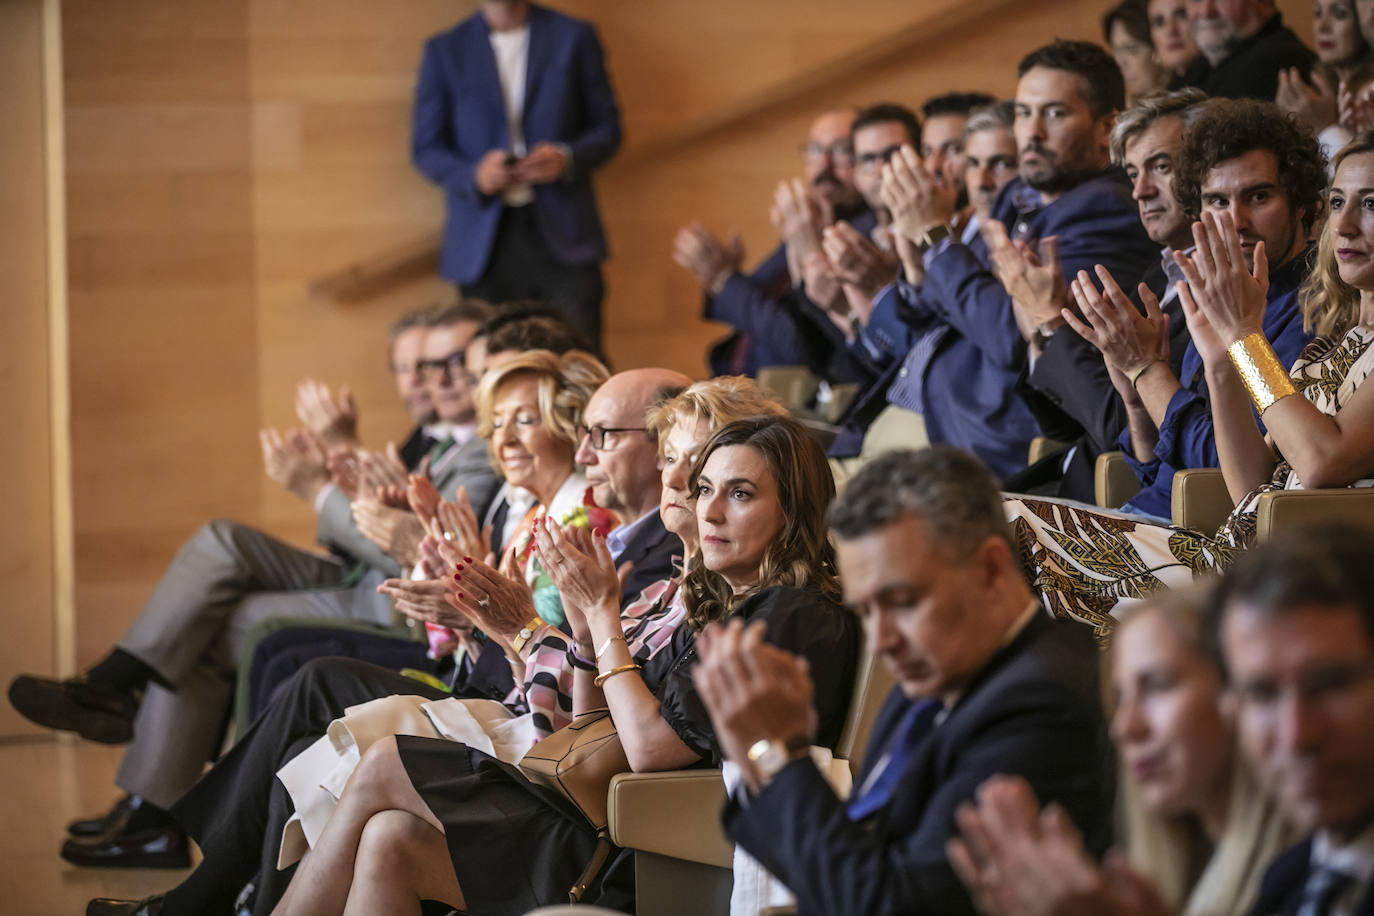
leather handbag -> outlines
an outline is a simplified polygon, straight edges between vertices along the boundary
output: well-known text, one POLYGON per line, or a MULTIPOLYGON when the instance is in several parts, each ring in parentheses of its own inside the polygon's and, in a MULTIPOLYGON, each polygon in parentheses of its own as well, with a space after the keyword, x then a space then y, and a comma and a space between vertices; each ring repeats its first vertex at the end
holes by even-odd
POLYGON ((612 778, 631 769, 608 709, 602 708, 579 715, 573 722, 536 743, 518 762, 519 769, 532 782, 558 792, 579 809, 597 831, 605 830, 608 824, 608 792, 612 778))
POLYGON ((570 801, 597 831, 597 844, 583 872, 569 890, 569 903, 578 903, 608 860, 611 848, 608 832, 608 793, 612 778, 631 769, 608 708, 600 708, 577 716, 572 723, 538 742, 522 757, 517 766, 530 781, 559 793, 570 801))

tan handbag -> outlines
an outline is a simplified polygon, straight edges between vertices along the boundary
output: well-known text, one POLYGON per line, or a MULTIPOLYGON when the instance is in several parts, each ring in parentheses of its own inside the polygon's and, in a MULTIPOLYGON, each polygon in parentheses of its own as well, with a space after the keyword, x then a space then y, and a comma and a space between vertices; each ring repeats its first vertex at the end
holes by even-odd
POLYGON ((518 762, 518 767, 530 781, 560 793, 576 806, 598 832, 608 825, 607 799, 611 778, 631 769, 608 709, 602 708, 579 715, 573 722, 536 743, 518 762))
POLYGON ((569 891, 569 903, 578 903, 607 860, 611 849, 608 833, 608 793, 612 777, 631 770, 608 708, 585 712, 564 728, 537 742, 516 765, 531 782, 553 790, 567 798, 599 833, 597 845, 583 873, 569 891))

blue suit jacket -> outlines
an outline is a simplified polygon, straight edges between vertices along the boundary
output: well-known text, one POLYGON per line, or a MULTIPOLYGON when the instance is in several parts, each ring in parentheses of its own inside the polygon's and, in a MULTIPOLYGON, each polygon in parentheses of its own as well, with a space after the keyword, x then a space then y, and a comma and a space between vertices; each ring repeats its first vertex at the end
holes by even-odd
MULTIPOLYGON (((1298 911, 1304 887, 1308 879, 1311 865, 1312 839, 1309 838, 1286 850, 1273 860, 1264 873, 1256 901, 1250 911, 1251 916, 1291 916, 1298 911)), ((1374 888, 1369 888, 1353 909, 1356 916, 1374 916, 1374 888)))
MULTIPOLYGON (((1133 508, 1163 518, 1171 518, 1172 478, 1177 469, 1215 467, 1220 465, 1202 359, 1190 340, 1183 357, 1180 379, 1182 386, 1171 399, 1159 429, 1159 437, 1151 461, 1141 462, 1135 459, 1128 428, 1123 430, 1118 441, 1127 461, 1141 480, 1142 490, 1128 502, 1133 508)), ((1312 337, 1304 328, 1298 304, 1298 290, 1309 271, 1310 250, 1272 272, 1262 329, 1284 367, 1293 364, 1312 337)))
MULTIPOLYGON (((747 374, 753 377, 761 367, 777 365, 803 365, 831 383, 867 381, 863 363, 854 361, 845 345, 844 336, 819 306, 810 301, 801 288, 794 288, 788 272, 786 245, 780 245, 748 275, 734 273, 716 295, 704 297, 703 317, 732 325, 734 333, 713 345, 708 358, 713 375, 747 374)), ((867 237, 878 223, 874 212, 867 208, 838 216, 867 237)))
MULTIPOLYGON (((448 206, 439 273, 460 284, 476 283, 486 267, 503 207, 503 198, 483 195, 476 189, 474 174, 479 160, 491 149, 510 149, 511 143, 489 27, 480 12, 426 42, 415 95, 412 130, 412 157, 417 168, 446 192, 448 206)), ((543 7, 529 8, 529 53, 522 127, 528 149, 542 142, 565 144, 571 155, 571 167, 563 179, 534 187, 534 211, 538 227, 552 254, 563 264, 587 264, 604 260, 608 252, 594 197, 590 174, 616 152, 622 139, 617 104, 604 67, 602 50, 592 25, 543 7)))
MULTIPOLYGON (((865 334, 867 349, 877 358, 883 353, 905 363, 893 378, 888 400, 923 414, 930 441, 951 443, 974 453, 1004 480, 1025 466, 1029 440, 1039 433, 1038 423, 1016 390, 1028 350, 1014 319, 1010 297, 989 267, 986 246, 979 236, 966 245, 956 240, 935 248, 926 256, 926 281, 919 290, 903 283, 879 300, 865 334), (948 329, 931 359, 917 366, 907 353, 918 335, 940 325, 948 329), (920 373, 921 402, 905 395, 904 373, 920 373)), ((1158 248, 1145 234, 1123 172, 1113 169, 1087 179, 1048 205, 1018 177, 1003 188, 990 215, 1004 224, 1010 236, 1033 241, 1055 235, 1059 241, 1059 261, 1067 277, 1102 263, 1128 288, 1158 259, 1158 248)))
MULTIPOLYGON (((888 804, 857 824, 808 758, 788 764, 758 795, 744 803, 732 797, 723 817, 728 835, 794 891, 802 915, 974 914, 969 896, 947 862, 945 843, 956 834, 954 811, 961 803, 972 800, 977 786, 996 773, 1025 776, 1042 803, 1059 802, 1083 832, 1090 849, 1099 854, 1111 843, 1113 786, 1112 752, 1101 710, 1097 651, 1088 628, 1040 613, 976 675, 943 722, 916 747, 888 804)), ((897 687, 879 713, 856 785, 861 785, 912 702, 897 687)))

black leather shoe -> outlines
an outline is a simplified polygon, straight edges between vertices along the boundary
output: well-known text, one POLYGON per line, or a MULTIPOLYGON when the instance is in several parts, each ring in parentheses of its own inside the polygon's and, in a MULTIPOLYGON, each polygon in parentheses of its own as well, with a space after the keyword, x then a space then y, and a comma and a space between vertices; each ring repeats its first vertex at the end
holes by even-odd
POLYGON ((60 854, 63 859, 75 865, 93 867, 154 868, 185 868, 191 865, 187 835, 176 825, 165 825, 157 827, 123 831, 99 837, 83 839, 73 838, 64 842, 60 854))
POLYGON ((8 695, 12 706, 30 721, 49 728, 76 732, 83 738, 105 744, 126 744, 133 737, 133 720, 138 708, 139 698, 131 694, 110 690, 79 678, 57 680, 21 674, 12 681, 8 695))
POLYGON ((74 820, 67 825, 67 834, 76 837, 93 837, 121 831, 128 822, 133 810, 133 795, 125 794, 106 812, 98 817, 74 820))
POLYGON ((161 916, 163 897, 159 895, 137 901, 108 898, 95 898, 89 902, 86 911, 86 916, 161 916))

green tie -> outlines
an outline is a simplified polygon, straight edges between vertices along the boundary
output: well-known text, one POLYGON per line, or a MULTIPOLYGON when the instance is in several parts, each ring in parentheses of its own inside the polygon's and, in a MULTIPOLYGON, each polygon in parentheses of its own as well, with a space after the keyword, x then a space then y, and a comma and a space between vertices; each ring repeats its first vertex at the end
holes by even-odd
POLYGON ((435 444, 428 454, 429 462, 431 466, 435 463, 451 448, 456 444, 455 436, 450 435, 435 444))

